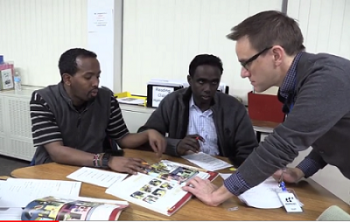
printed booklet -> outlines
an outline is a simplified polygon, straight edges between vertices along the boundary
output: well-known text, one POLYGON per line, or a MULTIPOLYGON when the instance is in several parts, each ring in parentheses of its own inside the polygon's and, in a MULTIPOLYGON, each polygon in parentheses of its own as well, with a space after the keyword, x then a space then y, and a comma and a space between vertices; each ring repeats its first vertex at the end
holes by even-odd
POLYGON ((218 176, 218 172, 212 172, 182 164, 164 160, 160 162, 152 165, 147 170, 147 174, 139 173, 136 175, 132 175, 123 181, 114 184, 105 191, 107 193, 154 211, 170 216, 185 204, 193 195, 182 190, 182 188, 188 180, 196 176, 213 181, 218 176))
POLYGON ((91 198, 78 198, 78 200, 70 199, 56 198, 51 196, 40 199, 37 199, 29 203, 25 208, 22 213, 21 220, 56 220, 60 221, 71 220, 78 220, 82 221, 89 220, 107 220, 111 221, 118 220, 120 213, 128 206, 128 202, 124 201, 116 201, 99 199, 91 198))

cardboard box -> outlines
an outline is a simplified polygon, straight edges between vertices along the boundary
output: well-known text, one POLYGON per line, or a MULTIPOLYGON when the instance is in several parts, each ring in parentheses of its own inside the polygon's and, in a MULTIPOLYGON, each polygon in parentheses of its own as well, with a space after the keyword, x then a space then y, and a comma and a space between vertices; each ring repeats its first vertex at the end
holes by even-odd
POLYGON ((248 112, 251 119, 254 120, 265 121, 279 123, 283 122, 285 118, 285 115, 282 110, 283 104, 278 100, 277 95, 255 94, 257 93, 249 92, 248 95, 248 112))

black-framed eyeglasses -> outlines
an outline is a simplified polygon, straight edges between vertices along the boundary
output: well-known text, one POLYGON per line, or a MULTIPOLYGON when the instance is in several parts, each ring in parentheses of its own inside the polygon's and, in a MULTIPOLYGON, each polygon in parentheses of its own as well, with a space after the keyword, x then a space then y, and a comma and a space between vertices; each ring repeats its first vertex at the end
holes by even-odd
POLYGON ((272 47, 268 47, 259 52, 247 60, 243 62, 241 62, 242 68, 243 66, 246 70, 247 69, 247 65, 255 60, 261 55, 273 47, 271 46, 272 47))

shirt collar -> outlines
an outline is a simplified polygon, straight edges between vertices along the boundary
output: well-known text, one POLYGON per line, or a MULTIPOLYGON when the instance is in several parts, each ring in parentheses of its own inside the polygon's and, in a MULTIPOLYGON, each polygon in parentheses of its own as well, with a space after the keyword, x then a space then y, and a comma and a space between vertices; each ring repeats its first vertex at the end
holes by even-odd
MULTIPOLYGON (((193 95, 191 95, 189 102, 189 109, 193 109, 192 108, 197 110, 201 110, 200 109, 194 102, 193 95)), ((209 108, 209 109, 204 112, 204 113, 207 112, 210 114, 212 114, 212 107, 209 108)))
POLYGON ((193 96, 190 97, 189 106, 190 108, 195 107, 196 107, 195 103, 194 102, 193 96))
POLYGON ((296 73, 298 62, 303 53, 304 52, 299 52, 295 57, 289 69, 285 78, 284 79, 282 84, 280 88, 280 95, 285 98, 287 98, 290 92, 294 91, 295 84, 297 72, 296 73))

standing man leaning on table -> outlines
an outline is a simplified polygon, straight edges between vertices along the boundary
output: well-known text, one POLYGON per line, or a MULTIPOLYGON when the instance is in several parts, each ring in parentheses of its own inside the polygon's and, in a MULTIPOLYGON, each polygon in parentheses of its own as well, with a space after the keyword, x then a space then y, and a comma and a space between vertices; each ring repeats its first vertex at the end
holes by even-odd
POLYGON ((105 150, 103 146, 106 137, 116 141, 121 148, 136 148, 148 141, 152 148, 159 156, 164 152, 166 145, 165 138, 155 130, 148 130, 141 133, 129 133, 128 129, 124 122, 119 104, 112 94, 110 90, 103 88, 98 88, 101 72, 99 62, 95 53, 83 49, 75 48, 67 51, 62 54, 59 60, 59 68, 61 76, 61 82, 33 92, 30 104, 30 110, 32 125, 33 142, 36 149, 34 157, 35 164, 41 164, 53 161, 59 163, 80 166, 108 167, 115 171, 131 173, 139 172, 143 171, 143 160, 136 158, 128 158, 115 156, 111 156, 111 153, 104 153, 105 150))
POLYGON ((187 186, 183 188, 192 193, 206 204, 216 206, 233 196, 237 196, 260 183, 273 174, 277 178, 281 176, 283 168, 297 157, 299 151, 306 150, 309 146, 313 147, 311 153, 295 168, 286 169, 283 175, 284 181, 292 183, 311 176, 328 164, 336 166, 350 180, 350 61, 330 54, 312 54, 304 52, 303 37, 300 29, 294 20, 279 12, 273 11, 265 11, 248 18, 232 29, 232 33, 228 35, 229 39, 236 41, 236 52, 242 67, 241 76, 244 78, 248 77, 257 92, 262 92, 273 86, 280 87, 278 94, 280 101, 284 103, 284 112, 288 113, 288 118, 273 131, 252 153, 236 172, 226 179, 221 187, 217 188, 208 181, 196 178, 188 182, 194 187, 187 186))

